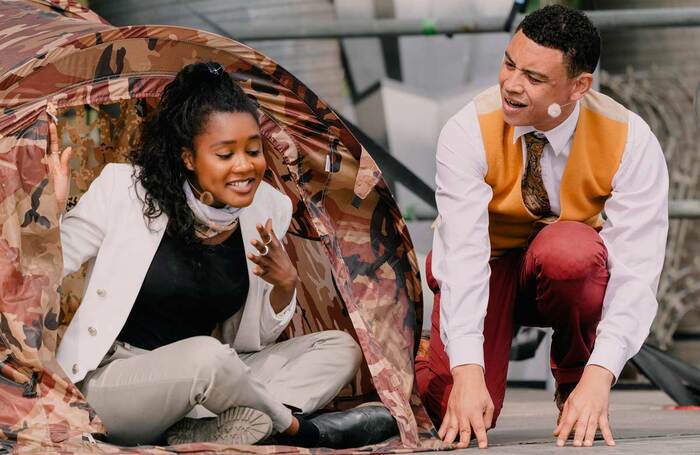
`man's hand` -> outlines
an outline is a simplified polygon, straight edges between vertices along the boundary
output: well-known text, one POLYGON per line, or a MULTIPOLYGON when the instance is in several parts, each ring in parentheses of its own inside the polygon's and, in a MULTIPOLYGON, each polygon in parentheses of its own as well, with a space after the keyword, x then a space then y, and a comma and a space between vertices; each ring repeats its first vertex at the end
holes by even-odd
POLYGON ((614 378, 613 374, 606 369, 596 365, 587 365, 580 381, 576 387, 571 393, 564 405, 561 419, 554 432, 557 437, 557 445, 561 447, 565 445, 571 431, 575 431, 573 445, 578 447, 582 446, 592 446, 596 430, 600 428, 607 445, 611 447, 615 445, 608 421, 608 410, 610 389, 614 378))
POLYGON ((481 366, 472 364, 455 367, 452 371, 453 385, 448 402, 447 410, 438 433, 440 438, 447 443, 453 443, 459 434, 459 447, 468 447, 472 432, 476 435, 479 448, 486 448, 488 444, 486 430, 491 427, 494 410, 494 405, 485 384, 484 373, 481 366))

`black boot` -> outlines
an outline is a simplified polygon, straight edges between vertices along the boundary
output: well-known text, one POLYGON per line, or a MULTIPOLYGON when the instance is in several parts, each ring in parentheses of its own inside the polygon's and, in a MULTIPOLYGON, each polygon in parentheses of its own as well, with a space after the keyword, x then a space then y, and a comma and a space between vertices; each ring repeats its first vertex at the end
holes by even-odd
POLYGON ((336 449, 354 448, 379 443, 398 434, 398 427, 395 420, 384 406, 363 406, 344 411, 321 414, 309 421, 318 428, 320 434, 318 446, 336 449))

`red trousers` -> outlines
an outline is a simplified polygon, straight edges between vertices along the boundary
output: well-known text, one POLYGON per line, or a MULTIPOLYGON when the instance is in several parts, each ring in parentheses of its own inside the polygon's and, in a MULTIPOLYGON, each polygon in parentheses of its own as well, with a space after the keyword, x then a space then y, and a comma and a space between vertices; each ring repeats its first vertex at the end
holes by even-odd
MULTIPOLYGON (((515 324, 527 326, 553 327, 553 336, 550 357, 552 373, 558 384, 577 383, 593 349, 597 324, 601 317, 603 300, 609 277, 607 266, 607 251, 601 238, 593 228, 582 223, 561 220, 541 230, 531 242, 527 250, 513 250, 490 263, 491 271, 488 308, 484 324, 484 343, 485 381, 495 407, 494 426, 503 404, 511 343, 515 324)), ((428 412, 438 424, 444 416, 452 384, 449 362, 440 337, 440 295, 437 283, 431 272, 431 255, 427 257, 427 280, 435 294, 429 350, 427 356, 416 358, 416 374, 419 391, 428 412)))

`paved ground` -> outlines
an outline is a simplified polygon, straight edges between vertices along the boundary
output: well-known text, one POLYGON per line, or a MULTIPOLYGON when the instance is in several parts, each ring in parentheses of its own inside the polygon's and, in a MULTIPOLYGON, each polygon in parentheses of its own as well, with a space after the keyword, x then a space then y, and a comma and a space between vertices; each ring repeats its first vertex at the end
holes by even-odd
MULTIPOLYGON (((691 411, 667 410, 674 403, 660 391, 613 391, 611 398, 610 420, 617 445, 613 447, 606 447, 603 441, 596 441, 593 448, 557 448, 552 433, 557 415, 551 392, 523 389, 509 389, 506 398, 506 402, 496 429, 489 432, 489 444, 488 455, 501 454, 559 454, 575 452, 579 453, 615 455, 620 454, 700 454, 700 410, 691 411)), ((452 453, 474 453, 472 449, 452 453)))

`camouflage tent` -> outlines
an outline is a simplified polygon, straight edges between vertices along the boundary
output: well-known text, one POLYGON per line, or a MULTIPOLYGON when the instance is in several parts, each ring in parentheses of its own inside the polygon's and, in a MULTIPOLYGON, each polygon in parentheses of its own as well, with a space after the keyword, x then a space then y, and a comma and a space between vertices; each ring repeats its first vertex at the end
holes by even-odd
POLYGON ((0 345, 0 444, 30 453, 98 452, 102 453, 235 452, 297 452, 301 449, 270 446, 230 447, 201 444, 164 448, 122 449, 94 440, 105 431, 100 419, 55 362, 54 355, 60 336, 80 302, 84 275, 79 272, 61 282, 62 259, 59 237, 57 205, 45 162, 49 122, 57 122, 62 145, 74 148, 71 196, 73 204, 107 162, 123 161, 136 142, 139 122, 155 104, 164 87, 184 65, 197 61, 218 60, 237 78, 247 93, 257 99, 268 167, 266 179, 292 199, 295 211, 286 246, 300 271, 299 306, 286 337, 337 327, 356 335, 367 361, 336 407, 371 398, 374 390, 397 419, 402 436, 373 449, 387 452, 438 448, 440 444, 414 389, 413 356, 422 305, 418 267, 406 226, 374 161, 325 103, 276 63, 243 44, 202 31, 168 26, 114 27, 89 10, 67 0, 0 0, 0 345))

